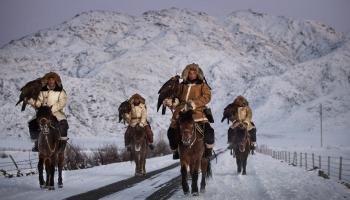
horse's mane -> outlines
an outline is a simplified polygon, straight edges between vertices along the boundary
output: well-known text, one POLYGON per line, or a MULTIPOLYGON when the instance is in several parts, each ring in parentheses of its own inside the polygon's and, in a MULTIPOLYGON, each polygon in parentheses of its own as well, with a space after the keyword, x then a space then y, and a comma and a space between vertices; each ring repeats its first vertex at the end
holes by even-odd
POLYGON ((193 116, 193 112, 194 111, 190 110, 185 112, 180 112, 179 117, 179 122, 192 122, 193 120, 193 118, 192 114, 193 116))
POLYGON ((37 109, 36 117, 38 118, 45 117, 49 117, 55 124, 58 121, 56 117, 53 114, 51 110, 52 106, 42 106, 37 109))

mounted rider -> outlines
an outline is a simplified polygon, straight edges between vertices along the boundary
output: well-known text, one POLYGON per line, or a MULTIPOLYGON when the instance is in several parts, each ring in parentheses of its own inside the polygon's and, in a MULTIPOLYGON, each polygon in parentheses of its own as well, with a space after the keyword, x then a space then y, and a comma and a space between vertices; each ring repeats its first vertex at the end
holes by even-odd
POLYGON ((131 111, 128 113, 124 113, 124 118, 128 125, 128 127, 125 133, 124 138, 125 146, 129 151, 130 149, 131 135, 130 127, 134 127, 138 125, 139 126, 144 128, 146 132, 146 136, 149 147, 152 149, 154 148, 153 143, 153 133, 149 124, 147 121, 147 109, 145 103, 145 99, 140 95, 136 93, 136 94, 132 95, 128 101, 130 103, 131 107, 131 111))
POLYGON ((178 159, 179 157, 178 151, 179 137, 179 129, 178 124, 179 112, 184 111, 193 110, 193 114, 192 116, 195 122, 199 124, 203 128, 204 132, 205 152, 205 157, 210 157, 212 154, 212 149, 214 145, 214 129, 210 125, 208 121, 208 117, 205 113, 206 105, 210 102, 211 98, 211 90, 206 81, 202 70, 198 64, 193 63, 186 66, 182 73, 182 77, 183 81, 180 86, 179 98, 174 99, 165 99, 163 104, 168 107, 175 110, 167 134, 169 141, 170 146, 174 154, 172 159, 178 159))
MULTIPOLYGON (((42 88, 40 92, 37 100, 32 99, 32 98, 27 101, 34 109, 36 109, 42 106, 52 106, 51 108, 53 115, 57 118, 58 122, 58 126, 60 135, 61 144, 60 148, 65 148, 68 137, 67 139, 68 128, 69 128, 66 116, 63 110, 66 105, 67 100, 67 96, 66 92, 63 88, 60 76, 54 72, 48 72, 43 78, 47 84, 42 88)), ((38 138, 40 130, 39 131, 39 126, 35 118, 28 122, 30 135, 32 140, 34 141, 34 146, 31 150, 37 152, 38 150, 38 138)))
MULTIPOLYGON (((235 108, 231 118, 229 119, 232 123, 228 131, 228 143, 230 143, 234 137, 235 132, 234 129, 238 126, 239 122, 243 122, 246 126, 251 140, 251 148, 254 149, 256 144, 256 128, 253 122, 252 121, 252 110, 249 106, 247 99, 242 96, 238 96, 234 99, 233 104, 234 108, 235 108)), ((229 147, 232 148, 232 146, 229 147)))

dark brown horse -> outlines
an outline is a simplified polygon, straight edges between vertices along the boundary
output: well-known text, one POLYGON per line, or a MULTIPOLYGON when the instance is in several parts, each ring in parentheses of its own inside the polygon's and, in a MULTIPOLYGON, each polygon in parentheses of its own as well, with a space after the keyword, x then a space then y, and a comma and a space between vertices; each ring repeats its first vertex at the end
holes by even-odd
POLYGON ((237 172, 240 173, 242 172, 243 175, 246 175, 246 170, 247 160, 250 150, 250 139, 246 124, 242 122, 238 121, 235 122, 235 127, 233 130, 233 134, 232 141, 231 141, 235 155, 236 159, 237 167, 237 172))
POLYGON ((142 176, 146 175, 146 168, 145 170, 146 159, 148 148, 146 137, 146 132, 144 127, 139 127, 141 126, 137 125, 134 127, 129 127, 131 132, 131 156, 134 161, 136 165, 135 170, 135 176, 142 176))
POLYGON ((199 170, 201 168, 202 177, 201 181, 200 190, 201 192, 205 192, 206 181, 206 177, 211 176, 211 171, 210 160, 204 157, 204 153, 205 145, 203 140, 204 138, 204 128, 200 125, 194 122, 192 115, 192 111, 187 111, 189 112, 180 113, 179 118, 179 126, 181 141, 179 147, 182 181, 182 187, 185 195, 189 193, 189 187, 187 181, 187 173, 189 167, 191 177, 192 177, 191 193, 195 196, 199 195, 198 190, 198 185, 197 185, 199 170))
POLYGON ((58 171, 59 175, 58 180, 58 187, 63 187, 62 176, 62 170, 64 162, 64 149, 60 148, 60 136, 59 129, 56 127, 58 123, 57 119, 53 115, 51 111, 51 107, 45 106, 41 106, 37 111, 36 118, 40 128, 40 132, 38 140, 39 156, 38 168, 39 176, 39 183, 41 188, 46 188, 50 190, 54 190, 54 176, 56 163, 58 166, 58 171), (43 174, 44 165, 45 165, 46 175, 46 181, 44 181, 43 174))

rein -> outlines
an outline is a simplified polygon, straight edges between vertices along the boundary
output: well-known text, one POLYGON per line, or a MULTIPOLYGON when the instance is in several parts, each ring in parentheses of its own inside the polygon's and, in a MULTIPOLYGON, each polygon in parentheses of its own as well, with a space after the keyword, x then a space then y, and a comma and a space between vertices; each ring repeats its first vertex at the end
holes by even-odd
POLYGON ((194 123, 194 126, 192 130, 192 135, 193 133, 195 137, 194 139, 190 145, 189 148, 191 148, 197 140, 197 132, 199 132, 203 137, 204 135, 204 131, 200 126, 198 123, 194 123))
POLYGON ((50 132, 50 128, 58 130, 60 136, 60 130, 53 126, 52 125, 50 120, 44 117, 45 118, 40 119, 43 120, 43 119, 45 120, 49 122, 50 123, 44 124, 48 126, 48 130, 46 131, 41 129, 40 132, 42 134, 45 136, 45 140, 49 149, 49 151, 51 152, 51 156, 56 150, 56 146, 57 146, 55 142, 54 148, 51 148, 48 138, 48 136, 50 132))

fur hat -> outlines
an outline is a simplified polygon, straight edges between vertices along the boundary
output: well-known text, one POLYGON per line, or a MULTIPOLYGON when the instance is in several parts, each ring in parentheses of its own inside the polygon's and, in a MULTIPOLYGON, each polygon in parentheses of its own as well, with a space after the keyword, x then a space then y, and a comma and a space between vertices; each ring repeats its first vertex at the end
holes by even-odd
POLYGON ((48 72, 50 73, 45 74, 42 79, 42 82, 46 84, 47 84, 47 83, 50 78, 54 78, 57 85, 57 86, 61 88, 62 86, 62 82, 60 77, 57 73, 53 72, 48 72))
POLYGON ((133 94, 129 100, 129 103, 132 104, 133 104, 134 100, 138 98, 142 104, 145 104, 145 100, 142 96, 137 93, 134 94, 134 96, 133 94))
POLYGON ((197 78, 202 81, 204 80, 204 74, 202 70, 199 66, 198 64, 193 63, 188 65, 187 65, 183 71, 182 74, 182 79, 185 81, 189 80, 188 79, 188 75, 190 70, 193 70, 197 72, 197 78))
POLYGON ((234 99, 234 100, 233 104, 239 107, 242 107, 249 106, 249 104, 245 97, 244 97, 240 95, 238 96, 234 99))

